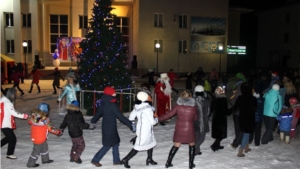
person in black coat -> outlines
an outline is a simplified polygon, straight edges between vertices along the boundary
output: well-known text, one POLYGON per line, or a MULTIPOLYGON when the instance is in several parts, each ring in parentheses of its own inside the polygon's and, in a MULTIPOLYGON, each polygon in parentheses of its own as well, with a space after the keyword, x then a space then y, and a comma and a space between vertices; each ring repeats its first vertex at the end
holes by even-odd
POLYGON ((91 162, 91 163, 97 167, 101 167, 102 166, 99 162, 111 147, 113 148, 113 161, 114 165, 120 165, 119 148, 120 138, 118 134, 117 125, 116 119, 118 119, 123 123, 132 129, 134 128, 134 124, 125 117, 122 114, 117 106, 116 101, 116 97, 115 99, 116 94, 115 90, 111 87, 107 87, 104 89, 104 93, 101 98, 101 104, 97 111, 96 115, 91 119, 91 123, 95 126, 95 123, 102 117, 103 117, 102 124, 102 142, 103 146, 95 155, 91 162))
MULTIPOLYGON (((21 74, 23 75, 24 71, 24 68, 21 62, 20 61, 17 65, 17 69, 20 73, 21 74)), ((21 83, 24 83, 24 76, 21 76, 21 83)))
POLYGON ((225 94, 225 90, 221 87, 217 87, 217 88, 215 91, 216 100, 215 101, 215 111, 213 112, 212 119, 212 138, 216 139, 214 143, 210 146, 211 148, 214 152, 220 149, 224 149, 224 147, 220 145, 221 141, 226 138, 227 138, 227 116, 231 114, 229 113, 228 108, 228 102, 225 94))
POLYGON ((55 68, 55 70, 52 74, 48 74, 48 76, 53 76, 54 80, 53 78, 53 83, 52 85, 54 90, 53 94, 57 94, 56 90, 56 86, 58 89, 62 89, 60 86, 60 79, 66 80, 62 77, 62 76, 59 70, 57 69, 59 68, 55 68))
POLYGON ((83 134, 83 129, 89 129, 89 124, 85 122, 82 113, 79 108, 79 102, 77 101, 72 101, 72 103, 66 107, 67 109, 67 113, 61 125, 60 124, 60 128, 62 131, 67 127, 68 127, 68 131, 73 143, 70 155, 70 162, 75 162, 79 164, 83 163, 80 157, 85 148, 85 142, 82 136, 83 134))
POLYGON ((202 67, 199 67, 197 71, 194 73, 196 77, 196 85, 194 86, 201 85, 202 85, 203 87, 204 83, 203 79, 205 75, 205 73, 203 71, 202 67))
POLYGON ((148 77, 148 84, 152 86, 155 86, 156 84, 156 82, 154 80, 155 75, 156 77, 160 77, 156 74, 155 73, 152 69, 149 69, 147 74, 143 75, 142 78, 147 77, 148 77))
POLYGON ((239 133, 243 135, 240 148, 239 149, 237 157, 244 157, 243 151, 245 150, 246 153, 252 150, 249 147, 249 136, 254 132, 255 126, 255 112, 257 109, 257 102, 256 98, 252 95, 252 86, 248 83, 246 82, 241 85, 241 89, 242 95, 240 95, 237 99, 235 104, 233 107, 234 110, 238 109, 239 113, 239 133))
POLYGON ((193 89, 192 85, 192 81, 196 81, 195 80, 193 76, 190 72, 187 72, 187 74, 179 77, 181 78, 186 77, 187 79, 186 78, 185 89, 186 89, 190 91, 192 92, 190 93, 194 93, 191 91, 193 90, 192 87, 193 89))

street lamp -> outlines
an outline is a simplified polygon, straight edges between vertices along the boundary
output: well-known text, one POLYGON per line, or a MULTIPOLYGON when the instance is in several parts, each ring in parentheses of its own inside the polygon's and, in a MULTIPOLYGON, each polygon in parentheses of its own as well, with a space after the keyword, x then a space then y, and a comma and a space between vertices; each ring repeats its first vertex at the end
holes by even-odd
POLYGON ((23 42, 22 44, 24 52, 25 60, 24 65, 25 63, 24 67, 25 65, 25 76, 29 75, 28 74, 27 64, 26 59, 27 61, 26 56, 27 48, 25 51, 25 49, 28 45, 28 43, 27 42, 23 42))
POLYGON ((218 48, 220 52, 219 65, 219 78, 221 78, 221 54, 223 50, 223 46, 221 44, 218 48))
POLYGON ((158 54, 160 46, 160 44, 158 43, 156 43, 155 46, 157 50, 157 62, 156 71, 158 74, 158 54))

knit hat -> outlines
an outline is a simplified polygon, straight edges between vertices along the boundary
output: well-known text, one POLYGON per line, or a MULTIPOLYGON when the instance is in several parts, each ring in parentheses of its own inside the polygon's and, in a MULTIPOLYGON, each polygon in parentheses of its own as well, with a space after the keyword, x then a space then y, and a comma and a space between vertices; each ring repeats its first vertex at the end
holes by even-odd
POLYGON ((76 100, 72 101, 71 104, 75 106, 80 107, 80 105, 78 101, 76 100))
POLYGON ((195 92, 203 92, 204 91, 204 87, 200 85, 197 85, 195 88, 195 92))
POLYGON ((256 92, 255 93, 254 91, 253 96, 258 99, 260 96, 260 94, 256 92))
POLYGON ((246 79, 242 73, 238 73, 237 72, 236 77, 244 81, 245 83, 246 79))
POLYGON ((105 87, 104 92, 104 94, 112 96, 112 95, 116 93, 115 89, 109 86, 107 87, 105 87))
POLYGON ((289 103, 292 105, 299 103, 298 102, 298 100, 294 97, 293 97, 289 99, 289 103))
POLYGON ((139 92, 138 91, 137 98, 137 99, 143 102, 148 100, 148 94, 145 92, 141 92, 143 91, 139 92))
POLYGON ((49 104, 43 103, 42 103, 38 105, 38 110, 39 110, 47 114, 49 113, 49 104))
POLYGON ((272 71, 272 76, 278 76, 278 72, 274 71, 273 73, 272 71))
POLYGON ((274 84, 272 87, 273 90, 275 90, 279 91, 280 87, 278 84, 274 84))

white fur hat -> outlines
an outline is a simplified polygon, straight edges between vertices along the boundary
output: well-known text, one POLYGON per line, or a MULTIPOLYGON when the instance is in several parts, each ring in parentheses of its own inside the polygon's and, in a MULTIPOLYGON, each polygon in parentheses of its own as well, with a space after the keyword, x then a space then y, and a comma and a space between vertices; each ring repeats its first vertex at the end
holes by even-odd
POLYGON ((203 92, 204 91, 204 87, 200 85, 197 85, 195 88, 195 92, 203 92))
POLYGON ((148 94, 145 92, 141 92, 143 91, 139 92, 138 91, 137 98, 137 99, 143 102, 148 100, 148 94))
POLYGON ((160 73, 160 78, 163 79, 168 78, 168 77, 167 73, 162 73, 161 75, 160 73))
POLYGON ((254 91, 253 96, 258 99, 260 96, 260 94, 256 92, 255 93, 254 91))
POLYGON ((274 84, 272 87, 273 90, 275 90, 279 91, 280 87, 278 84, 274 84))

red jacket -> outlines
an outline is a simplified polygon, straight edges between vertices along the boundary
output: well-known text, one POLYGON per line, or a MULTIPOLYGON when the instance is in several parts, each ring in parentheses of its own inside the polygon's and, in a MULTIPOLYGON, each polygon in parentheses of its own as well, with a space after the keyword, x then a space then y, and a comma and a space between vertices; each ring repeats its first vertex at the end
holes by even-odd
POLYGON ((160 82, 158 82, 155 87, 155 91, 154 91, 156 95, 157 108, 157 112, 158 116, 162 116, 163 115, 168 111, 170 110, 170 97, 164 94, 165 93, 161 90, 162 89, 160 88, 165 89, 165 84, 164 84, 160 82))
POLYGON ((15 72, 13 72, 10 78, 10 79, 14 81, 14 83, 19 83, 20 82, 20 78, 24 76, 19 72, 17 71, 15 72))
POLYGON ((32 122, 32 119, 28 120, 28 122, 31 126, 31 139, 34 144, 40 144, 44 143, 47 139, 48 135, 48 131, 49 132, 56 135, 60 134, 60 130, 53 127, 49 125, 46 125, 41 122, 37 124, 32 122))
POLYGON ((37 84, 39 83, 40 76, 46 76, 38 70, 36 69, 35 71, 30 73, 28 76, 29 78, 32 74, 33 78, 32 83, 37 84))
POLYGON ((170 80, 170 84, 173 89, 174 87, 174 79, 178 79, 178 76, 173 72, 168 72, 168 76, 170 80))

